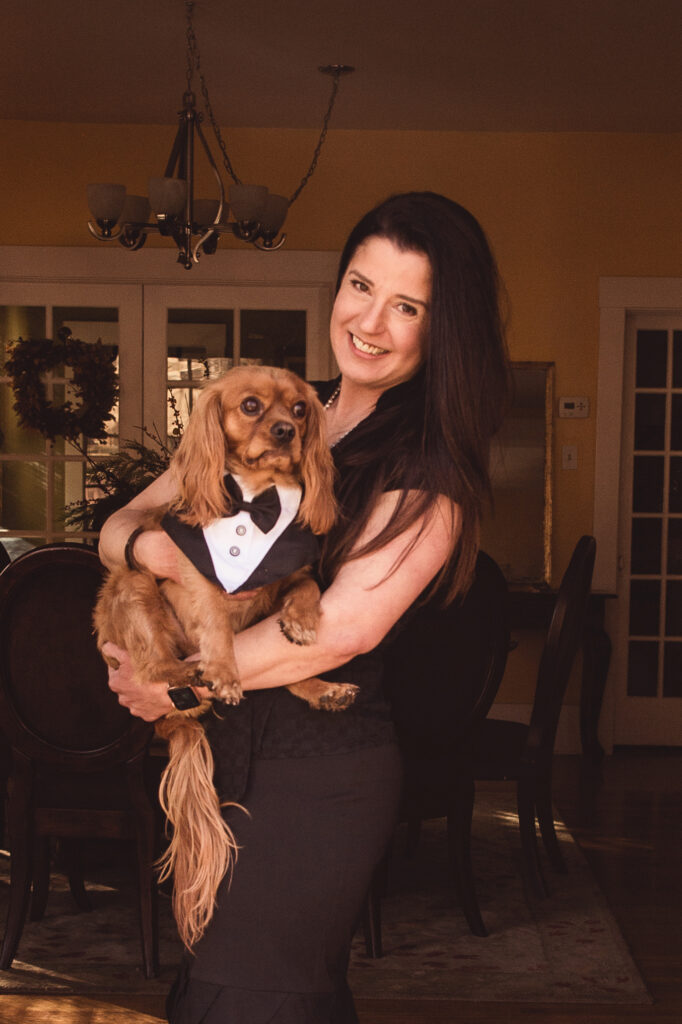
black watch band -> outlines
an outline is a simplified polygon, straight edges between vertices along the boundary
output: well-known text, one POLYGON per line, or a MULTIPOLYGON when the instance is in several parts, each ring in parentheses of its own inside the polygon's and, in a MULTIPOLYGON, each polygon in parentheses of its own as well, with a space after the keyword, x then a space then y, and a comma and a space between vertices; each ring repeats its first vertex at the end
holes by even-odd
POLYGON ((190 686, 177 686, 175 687, 169 687, 167 691, 171 701, 177 710, 188 710, 199 706, 202 703, 190 686))

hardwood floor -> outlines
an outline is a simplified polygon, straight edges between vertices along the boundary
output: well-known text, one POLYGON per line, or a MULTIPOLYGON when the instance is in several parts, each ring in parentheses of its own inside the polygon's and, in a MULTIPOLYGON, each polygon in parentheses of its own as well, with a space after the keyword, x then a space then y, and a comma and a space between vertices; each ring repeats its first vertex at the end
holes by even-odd
MULTIPOLYGON (((597 772, 584 772, 579 758, 557 758, 555 773, 555 802, 561 814, 584 851, 618 921, 655 1003, 649 1006, 448 1002, 358 1001, 360 1024, 525 1024, 532 1020, 548 1024, 678 1024, 682 1019, 682 779, 682 750, 630 750, 617 751, 597 772)), ((5 996, 0 998, 0 1024, 152 1024, 164 1021, 163 998, 142 996, 102 996, 100 1000, 71 997, 5 996)), ((225 1024, 252 1024, 243 1020, 225 1024)))

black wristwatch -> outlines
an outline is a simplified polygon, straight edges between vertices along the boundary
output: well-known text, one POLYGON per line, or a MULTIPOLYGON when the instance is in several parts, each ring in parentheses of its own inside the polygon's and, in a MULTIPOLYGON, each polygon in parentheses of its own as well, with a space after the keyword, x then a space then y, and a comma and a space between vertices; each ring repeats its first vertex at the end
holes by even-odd
POLYGON ((199 706, 202 703, 190 686, 177 686, 175 687, 169 687, 167 691, 170 698, 176 709, 181 710, 188 710, 199 706))

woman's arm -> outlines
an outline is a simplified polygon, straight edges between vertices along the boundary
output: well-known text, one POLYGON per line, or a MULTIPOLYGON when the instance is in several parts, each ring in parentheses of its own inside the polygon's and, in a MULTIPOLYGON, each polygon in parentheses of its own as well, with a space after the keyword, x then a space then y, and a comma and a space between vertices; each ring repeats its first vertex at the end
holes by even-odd
MULTIPOLYGON (((125 564, 125 548, 129 538, 135 529, 140 526, 145 512, 168 503, 176 496, 177 492, 170 472, 166 471, 135 497, 123 508, 115 512, 103 525, 99 539, 99 556, 105 566, 111 569, 125 564)), ((163 530, 151 530, 140 534, 134 541, 134 558, 137 563, 146 567, 159 577, 177 579, 177 548, 163 530)))
MULTIPOLYGON (((447 499, 440 498, 432 515, 419 536, 424 521, 418 521, 407 531, 379 550, 344 565, 322 598, 322 614, 316 642, 306 648, 291 644, 283 636, 274 615, 242 632, 235 639, 235 653, 244 690, 268 688, 292 683, 340 666, 359 654, 373 649, 440 570, 452 550, 453 539, 459 532, 459 509, 447 499), (391 571, 415 538, 414 544, 395 570, 391 571)), ((112 675, 110 683, 122 704, 141 717, 152 720, 166 713, 171 707, 164 683, 137 685, 124 658, 122 669, 112 675)), ((363 544, 378 532, 388 520, 399 497, 397 493, 388 493, 380 500, 359 543, 363 544)))

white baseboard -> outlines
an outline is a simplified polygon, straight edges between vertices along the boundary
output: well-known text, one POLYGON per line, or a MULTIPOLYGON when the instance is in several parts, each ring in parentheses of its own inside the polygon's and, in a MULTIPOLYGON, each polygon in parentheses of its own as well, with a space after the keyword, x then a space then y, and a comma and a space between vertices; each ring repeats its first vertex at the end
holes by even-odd
MULTIPOLYGON (((579 719, 579 707, 575 705, 567 705, 562 708, 555 745, 555 754, 581 754, 579 719)), ((489 713, 488 717, 498 719, 522 722, 526 724, 530 721, 532 706, 528 704, 513 704, 495 703, 489 713)))

